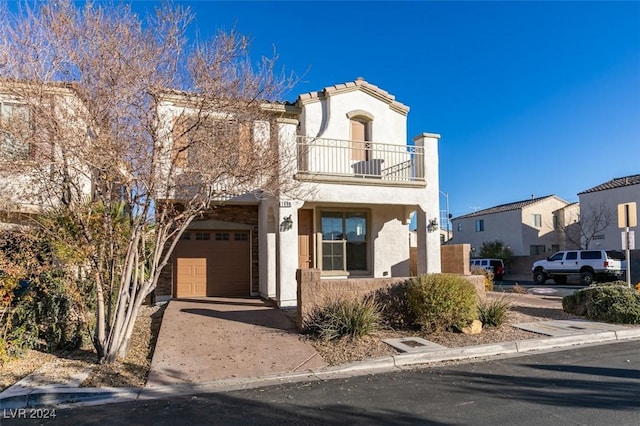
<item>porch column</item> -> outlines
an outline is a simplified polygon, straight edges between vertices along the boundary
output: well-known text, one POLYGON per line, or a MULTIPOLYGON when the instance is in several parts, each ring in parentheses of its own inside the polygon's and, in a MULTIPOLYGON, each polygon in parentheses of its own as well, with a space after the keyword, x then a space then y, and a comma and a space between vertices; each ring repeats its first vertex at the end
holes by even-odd
POLYGON ((276 218, 274 212, 274 200, 270 198, 261 202, 259 206, 259 286, 260 296, 267 299, 274 299, 276 296, 276 274, 277 270, 276 251, 276 218))
MULTIPOLYGON (((298 253, 297 212, 304 202, 291 199, 282 193, 276 200, 275 208, 276 248, 276 301, 279 307, 291 307, 297 305, 297 290, 296 271, 298 267, 298 253)), ((297 171, 297 130, 298 120, 290 118, 277 118, 276 123, 280 158, 282 166, 281 186, 280 190, 284 190, 297 171)))
POLYGON ((417 217, 418 261, 418 274, 425 273, 437 273, 441 272, 440 234, 439 229, 443 224, 440 223, 440 214, 439 163, 438 146, 440 135, 431 133, 422 133, 414 138, 415 146, 423 146, 424 174, 426 185, 423 199, 416 213, 417 217))
POLYGON ((281 199, 279 203, 277 227, 277 275, 276 298, 279 307, 292 307, 297 305, 297 287, 296 272, 298 268, 298 210, 303 204, 301 201, 281 199))

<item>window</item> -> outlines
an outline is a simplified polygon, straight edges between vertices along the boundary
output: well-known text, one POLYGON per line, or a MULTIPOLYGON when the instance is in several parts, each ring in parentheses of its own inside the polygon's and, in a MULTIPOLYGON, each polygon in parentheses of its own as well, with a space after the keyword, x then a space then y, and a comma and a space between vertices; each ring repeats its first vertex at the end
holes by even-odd
POLYGON ((189 240, 191 239, 190 234, 189 232, 185 232, 180 238, 180 240, 189 240))
POLYGON ((367 233, 367 218, 365 212, 321 212, 322 249, 322 270, 327 271, 368 271, 367 256, 367 248, 368 244, 367 233))
POLYGON ((572 252, 567 252, 565 260, 577 260, 577 252, 575 251, 570 251, 572 252))
POLYGON ((26 159, 31 155, 29 141, 20 136, 27 136, 32 129, 30 111, 28 106, 16 103, 6 102, 0 102, 0 150, 5 158, 14 159, 26 159))
POLYGON ((234 236, 234 240, 237 241, 247 241, 248 239, 248 233, 235 233, 234 236))
POLYGON ((252 166, 250 162, 254 155, 253 148, 253 123, 222 119, 199 122, 192 118, 186 117, 180 117, 175 120, 173 129, 174 147, 174 162, 177 167, 187 167, 205 171, 210 169, 213 156, 211 153, 216 152, 216 161, 221 161, 221 167, 232 168, 252 166))
POLYGON ((553 256, 548 259, 551 261, 559 261, 563 260, 564 254, 563 252, 560 252, 553 255, 553 256))
POLYGON ((541 224, 542 220, 541 217, 543 217, 539 214, 532 214, 531 217, 532 220, 531 225, 534 227, 538 227, 539 229, 542 225, 541 224))
POLYGON ((460 232, 462 231, 462 223, 458 223, 457 226, 457 231, 460 232))
POLYGON ((483 232, 484 230, 484 220, 480 219, 475 221, 475 231, 478 232, 483 232))
POLYGON ((556 230, 559 228, 559 224, 558 217, 557 215, 553 215, 553 229, 556 230))
POLYGON ((560 246, 556 244, 553 244, 551 247, 551 251, 554 252, 556 252, 560 250, 560 246))
POLYGON ((230 234, 225 232, 226 233, 224 233, 219 232, 215 234, 215 240, 218 241, 228 241, 230 238, 230 234))
POLYGON ((208 232, 196 232, 195 235, 195 240, 199 240, 202 241, 206 240, 210 240, 210 233, 208 232))
POLYGON ((602 257, 602 252, 598 250, 596 251, 585 251, 581 252, 581 259, 592 260, 601 259, 602 257))
POLYGON ((545 252, 545 246, 543 245, 531 245, 530 248, 530 255, 537 255, 544 254, 545 252))

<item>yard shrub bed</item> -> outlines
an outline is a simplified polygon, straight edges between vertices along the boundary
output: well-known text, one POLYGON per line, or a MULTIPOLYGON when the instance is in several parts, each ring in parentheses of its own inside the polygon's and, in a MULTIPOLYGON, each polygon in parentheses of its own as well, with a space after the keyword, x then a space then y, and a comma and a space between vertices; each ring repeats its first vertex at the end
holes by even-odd
POLYGON ((380 308, 373 298, 364 298, 357 300, 334 300, 313 309, 304 321, 303 328, 305 332, 323 340, 332 340, 344 337, 358 338, 372 333, 379 329, 381 319, 380 308))
POLYGON ((578 290, 571 295, 564 297, 562 301, 564 311, 575 315, 584 316, 588 319, 593 320, 625 324, 640 324, 640 293, 629 287, 623 282, 615 282, 613 283, 594 284, 583 289, 578 290))
POLYGON ((478 319, 482 322, 484 327, 500 327, 506 321, 506 317, 510 309, 511 303, 502 297, 494 300, 484 300, 478 303, 478 319))
POLYGON ((407 300, 417 325, 427 332, 443 330, 459 330, 468 325, 477 317, 477 310, 476 293, 474 285, 460 276, 451 274, 429 274, 417 277, 409 281, 407 288, 407 300))

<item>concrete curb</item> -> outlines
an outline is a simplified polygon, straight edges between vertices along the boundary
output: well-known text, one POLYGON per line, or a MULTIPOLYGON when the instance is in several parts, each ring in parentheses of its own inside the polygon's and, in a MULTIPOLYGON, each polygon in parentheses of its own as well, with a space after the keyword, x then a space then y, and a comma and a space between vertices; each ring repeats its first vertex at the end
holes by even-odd
POLYGON ((430 350, 423 352, 406 353, 337 366, 299 372, 281 373, 266 376, 249 378, 237 378, 201 383, 189 383, 141 388, 67 388, 56 386, 37 388, 23 394, 16 394, 0 399, 0 410, 40 407, 72 407, 155 399, 171 396, 182 396, 200 393, 224 392, 297 382, 325 380, 358 376, 393 371, 446 361, 455 361, 503 355, 527 353, 543 350, 567 348, 581 345, 640 339, 640 327, 622 330, 524 340, 513 342, 454 348, 430 350))
POLYGON ((45 406, 59 406, 62 404, 71 404, 82 403, 87 405, 96 404, 102 404, 106 401, 114 399, 118 402, 123 402, 137 399, 138 394, 140 390, 136 388, 64 388, 59 386, 35 388, 27 393, 5 397, 0 400, 0 410, 9 409, 29 408, 45 406))

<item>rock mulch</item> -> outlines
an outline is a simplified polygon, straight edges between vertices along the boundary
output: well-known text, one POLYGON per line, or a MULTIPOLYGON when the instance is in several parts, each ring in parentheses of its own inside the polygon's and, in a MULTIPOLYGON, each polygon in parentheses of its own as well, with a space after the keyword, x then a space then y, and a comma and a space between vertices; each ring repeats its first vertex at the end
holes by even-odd
POLYGON ((147 377, 164 307, 152 306, 143 306, 133 331, 128 355, 124 360, 110 365, 100 365, 96 363, 97 358, 94 348, 90 345, 76 351, 66 352, 46 353, 34 350, 29 350, 21 357, 0 366, 0 390, 4 390, 28 375, 34 374, 35 380, 51 383, 63 383, 68 382, 70 378, 77 377, 84 372, 89 372, 88 376, 80 385, 86 387, 143 387, 147 377))

